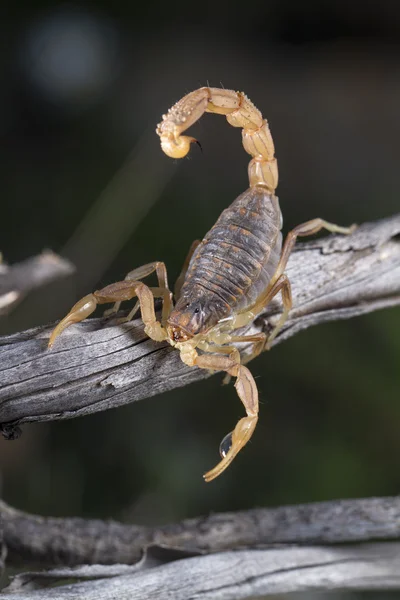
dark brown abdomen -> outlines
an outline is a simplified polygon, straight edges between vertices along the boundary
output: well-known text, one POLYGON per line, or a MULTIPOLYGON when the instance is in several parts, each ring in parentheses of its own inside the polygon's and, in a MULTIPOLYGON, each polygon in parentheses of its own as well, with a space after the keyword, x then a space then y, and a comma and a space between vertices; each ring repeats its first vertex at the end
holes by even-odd
POLYGON ((214 296, 217 306, 224 306, 223 314, 218 317, 230 316, 232 311, 237 312, 244 310, 253 304, 259 295, 266 287, 276 269, 280 256, 282 243, 281 228, 281 214, 277 198, 261 187, 254 187, 247 190, 242 194, 226 209, 198 247, 191 261, 182 291, 182 296, 195 292, 197 296, 206 295, 209 304, 214 296))

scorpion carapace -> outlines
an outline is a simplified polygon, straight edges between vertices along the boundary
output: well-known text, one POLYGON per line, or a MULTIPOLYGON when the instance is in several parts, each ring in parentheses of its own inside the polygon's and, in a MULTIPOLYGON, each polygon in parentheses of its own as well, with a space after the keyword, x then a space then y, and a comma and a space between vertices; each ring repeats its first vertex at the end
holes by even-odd
POLYGON ((138 301, 125 320, 131 320, 140 306, 145 333, 155 341, 166 341, 179 350, 182 361, 186 364, 213 371, 223 371, 236 378, 235 387, 247 413, 222 441, 220 447, 221 461, 203 476, 208 482, 223 472, 252 436, 258 419, 258 392, 253 376, 244 364, 269 347, 284 323, 292 304, 290 283, 284 271, 297 237, 313 234, 324 228, 332 232, 347 234, 354 229, 341 227, 317 218, 295 227, 288 235, 282 248, 282 217, 278 200, 274 194, 278 181, 278 172, 273 143, 268 124, 259 111, 243 93, 222 89, 204 87, 185 96, 170 109, 157 128, 163 150, 169 157, 180 158, 185 157, 195 139, 181 134, 207 112, 223 114, 232 126, 241 127, 244 148, 252 157, 248 169, 250 187, 223 211, 217 222, 202 240, 193 243, 175 286, 175 303, 168 286, 166 267, 163 262, 154 262, 131 271, 123 281, 112 284, 83 298, 54 329, 49 340, 49 348, 66 327, 89 316, 99 304, 116 302, 110 312, 117 312, 122 301, 137 297, 138 301), (251 323, 255 317, 280 291, 283 303, 283 313, 270 334, 242 335, 237 330, 251 323), (252 353, 243 361, 235 344, 244 342, 251 345, 252 353), (149 287, 140 280, 155 272, 157 276, 158 287, 149 287), (162 298, 161 320, 157 320, 153 298, 162 298))

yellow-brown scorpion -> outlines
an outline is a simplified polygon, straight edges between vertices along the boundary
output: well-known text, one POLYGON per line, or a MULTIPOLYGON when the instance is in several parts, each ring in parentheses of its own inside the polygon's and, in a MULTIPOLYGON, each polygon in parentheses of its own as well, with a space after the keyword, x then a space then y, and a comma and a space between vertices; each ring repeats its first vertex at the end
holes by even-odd
POLYGON ((161 140, 161 147, 168 156, 175 158, 186 157, 195 138, 181 135, 206 112, 225 115, 231 126, 242 128, 243 147, 252 157, 248 169, 250 187, 225 210, 203 240, 193 243, 175 287, 175 306, 168 284, 166 268, 164 262, 153 262, 130 272, 125 279, 86 296, 74 305, 68 315, 54 328, 49 341, 50 348, 58 336, 69 324, 80 322, 91 314, 98 304, 117 303, 111 311, 117 311, 121 302, 137 297, 138 301, 126 320, 131 319, 140 306, 145 333, 156 342, 166 341, 179 350, 182 361, 188 365, 214 371, 223 371, 236 378, 235 387, 246 411, 246 417, 240 419, 233 431, 224 437, 220 447, 221 461, 203 476, 206 481, 211 481, 222 473, 251 438, 258 420, 258 391, 254 380, 248 368, 242 364, 239 350, 232 344, 243 342, 252 343, 252 354, 246 359, 246 363, 269 347, 284 323, 292 306, 291 286, 288 277, 284 274, 288 259, 298 236, 308 236, 323 229, 348 235, 354 228, 341 227, 317 218, 300 225, 289 232, 282 247, 282 217, 278 199, 274 194, 278 181, 278 171, 273 142, 268 123, 245 94, 230 90, 204 87, 186 95, 165 114, 156 130, 161 140), (280 291, 283 303, 283 312, 271 334, 238 335, 237 330, 249 324, 280 291), (155 272, 158 277, 158 287, 149 287, 140 280, 155 272), (162 298, 161 320, 157 321, 153 298, 162 298))

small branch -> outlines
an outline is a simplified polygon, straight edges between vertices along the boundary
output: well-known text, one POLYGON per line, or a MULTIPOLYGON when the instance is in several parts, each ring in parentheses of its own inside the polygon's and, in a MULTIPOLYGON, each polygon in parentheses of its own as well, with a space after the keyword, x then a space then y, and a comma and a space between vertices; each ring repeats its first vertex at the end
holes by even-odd
MULTIPOLYGON (((329 548, 317 547, 285 548, 231 552, 183 559, 156 567, 120 576, 101 577, 101 568, 96 579, 44 590, 5 592, 1 594, 2 600, 65 600, 69 599, 90 600, 168 600, 189 600, 236 600, 253 598, 266 595, 305 591, 358 590, 398 590, 400 586, 400 543, 381 543, 329 548)), ((69 578, 79 578, 79 573, 69 572, 69 578)))
POLYGON ((6 314, 30 291, 43 286, 56 279, 72 274, 75 271, 73 265, 68 261, 58 256, 50 251, 45 251, 41 255, 30 258, 20 263, 8 266, 3 263, 0 264, 0 316, 6 314))
MULTIPOLYGON (((0 404, 0 418, 3 434, 11 438, 16 436, 18 423, 63 419, 81 416, 132 402, 181 386, 208 376, 205 371, 185 366, 181 361, 178 352, 169 346, 156 343, 145 337, 140 319, 118 327, 112 320, 90 319, 65 331, 51 351, 46 350, 50 327, 41 327, 0 339, 1 371, 0 404)), ((332 320, 343 319, 400 304, 400 214, 378 222, 362 225, 350 236, 330 236, 305 244, 299 244, 289 260, 287 273, 292 283, 294 307, 284 328, 274 343, 282 342, 306 327, 332 320)), ((280 304, 275 299, 247 330, 250 332, 269 331, 280 310, 280 304)))
POLYGON ((110 563, 112 567, 102 564, 86 565, 74 568, 61 567, 47 572, 22 574, 14 582, 0 597, 15 600, 79 598, 83 600, 139 599, 166 600, 173 597, 177 600, 191 598, 225 600, 299 591, 345 589, 349 590, 400 589, 400 541, 400 516, 400 497, 337 501, 212 515, 158 528, 139 527, 109 522, 46 518, 24 514, 1 503, 0 507, 9 564, 18 564, 18 560, 47 564, 110 563), (91 581, 32 592, 33 588, 66 579, 91 581), (391 542, 365 543, 369 540, 386 540, 391 542))
POLYGON ((112 521, 90 520, 75 518, 58 518, 30 515, 12 508, 0 501, 0 519, 3 525, 4 541, 8 551, 8 564, 17 565, 37 564, 47 567, 61 565, 75 566, 81 564, 132 564, 138 561, 147 547, 157 545, 195 553, 207 554, 249 548, 255 549, 277 544, 295 544, 310 545, 356 543, 381 540, 400 540, 400 497, 390 497, 353 500, 345 500, 214 514, 160 527, 126 525, 112 521))

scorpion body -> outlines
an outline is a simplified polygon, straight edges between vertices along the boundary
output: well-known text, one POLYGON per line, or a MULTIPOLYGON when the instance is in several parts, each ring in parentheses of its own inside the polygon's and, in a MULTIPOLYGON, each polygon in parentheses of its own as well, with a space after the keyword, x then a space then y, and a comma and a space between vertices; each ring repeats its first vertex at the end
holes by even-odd
POLYGON ((125 320, 131 319, 140 306, 145 333, 155 341, 166 341, 180 351, 181 360, 186 364, 213 371, 225 371, 228 377, 236 377, 235 388, 247 414, 222 441, 220 447, 221 461, 203 476, 208 482, 222 473, 252 436, 258 419, 258 393, 254 379, 243 361, 235 344, 244 342, 252 344, 252 352, 246 363, 270 345, 284 323, 292 304, 290 283, 284 271, 297 237, 313 234, 324 228, 332 232, 347 234, 354 229, 337 226, 317 218, 296 227, 288 234, 282 247, 282 217, 278 200, 274 193, 278 183, 278 171, 273 142, 268 123, 245 94, 229 90, 204 87, 185 96, 170 109, 156 129, 163 151, 170 157, 181 158, 187 155, 195 139, 181 134, 206 112, 225 115, 231 126, 242 128, 243 147, 252 157, 248 167, 249 188, 224 210, 216 223, 201 242, 194 242, 175 286, 175 305, 168 284, 166 266, 161 262, 153 262, 133 270, 122 280, 86 296, 76 304, 54 329, 49 340, 49 348, 66 327, 89 316, 99 304, 115 302, 114 308, 107 312, 117 312, 122 301, 137 297, 138 301, 125 320), (279 292, 282 296, 283 310, 278 322, 270 334, 243 335, 237 331, 250 323, 279 292), (159 286, 149 288, 141 280, 155 271, 159 286), (157 320, 153 298, 162 298, 161 321, 157 320))
POLYGON ((216 223, 197 247, 190 262, 177 304, 169 319, 169 323, 181 324, 192 336, 239 312, 246 311, 252 306, 271 280, 276 270, 280 257, 282 244, 281 225, 281 214, 277 198, 269 193, 264 187, 257 186, 247 190, 236 199, 229 208, 224 210, 216 223), (198 305, 199 311, 194 313, 194 305, 198 305))

